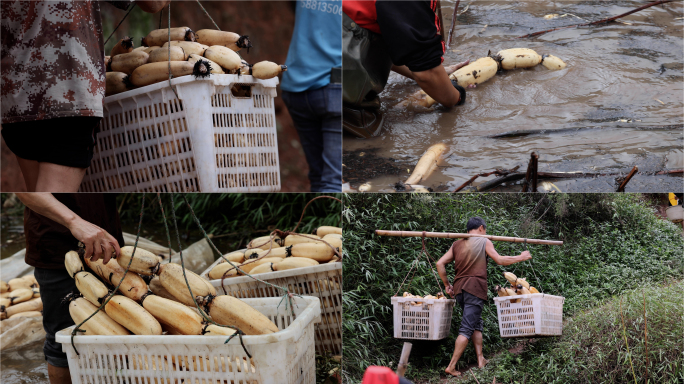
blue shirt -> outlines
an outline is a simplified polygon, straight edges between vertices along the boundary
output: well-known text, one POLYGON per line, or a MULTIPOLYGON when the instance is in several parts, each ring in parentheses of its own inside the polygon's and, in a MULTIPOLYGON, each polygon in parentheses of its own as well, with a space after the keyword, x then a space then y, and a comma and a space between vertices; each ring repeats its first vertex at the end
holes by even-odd
POLYGON ((342 26, 342 1, 338 0, 319 1, 315 0, 297 0, 295 27, 286 62, 287 71, 283 73, 281 89, 290 92, 300 92, 322 88, 330 83, 331 68, 342 66, 342 38, 341 34, 342 26))

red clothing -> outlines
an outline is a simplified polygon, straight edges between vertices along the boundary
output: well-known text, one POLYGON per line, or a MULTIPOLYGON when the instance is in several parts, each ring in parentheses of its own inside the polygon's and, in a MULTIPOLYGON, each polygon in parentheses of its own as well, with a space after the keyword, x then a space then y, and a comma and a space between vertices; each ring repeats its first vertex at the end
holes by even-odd
POLYGON ((361 27, 382 35, 382 39, 394 65, 400 66, 405 65, 414 73, 431 69, 442 63, 445 46, 441 34, 441 25, 437 12, 437 0, 399 1, 355 0, 343 0, 343 12, 361 27))
POLYGON ((360 26, 373 32, 381 34, 380 27, 377 21, 376 0, 343 0, 343 12, 346 14, 360 26))

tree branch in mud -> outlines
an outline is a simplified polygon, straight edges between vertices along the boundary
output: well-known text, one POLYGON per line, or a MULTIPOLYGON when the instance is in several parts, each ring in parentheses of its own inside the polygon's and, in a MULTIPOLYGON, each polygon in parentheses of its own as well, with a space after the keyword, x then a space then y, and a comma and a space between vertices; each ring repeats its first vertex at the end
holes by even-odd
POLYGON ((455 29, 456 19, 458 15, 458 8, 461 0, 457 0, 454 8, 451 25, 450 28, 447 40, 446 41, 446 49, 449 49, 451 43, 454 30, 455 29))
POLYGON ((684 169, 675 169, 673 170, 661 171, 655 174, 658 175, 664 175, 677 174, 684 173, 684 169))
POLYGON ((674 0, 660 0, 645 5, 630 11, 613 17, 607 18, 592 22, 572 25, 568 26, 551 29, 532 33, 518 37, 518 39, 522 38, 526 38, 539 36, 554 31, 578 27, 596 25, 603 24, 615 21, 615 20, 654 6, 671 2, 674 0))
POLYGON ((474 176, 463 184, 457 188, 453 191, 454 193, 458 192, 473 182, 479 177, 487 177, 493 175, 491 174, 495 174, 498 176, 505 176, 511 173, 514 173, 520 167, 518 166, 517 166, 510 170, 504 170, 498 169, 494 171, 486 173, 481 173, 474 176))
MULTIPOLYGON (((627 176, 623 179, 622 179, 620 184, 616 191, 617 192, 624 192, 627 184, 637 172, 639 167, 635 166, 633 168, 627 176)), ((620 179, 617 180, 620 181, 620 179)))
MULTIPOLYGON (((498 170, 487 173, 483 173, 476 175, 455 190, 453 192, 459 192, 465 188, 479 177, 486 177, 494 174, 501 177, 487 181, 480 185, 470 188, 463 192, 484 192, 492 189, 506 182, 522 180, 526 178, 526 173, 518 172, 510 172, 519 168, 517 167, 510 171, 502 170, 498 170)), ((611 173, 597 173, 575 172, 537 172, 537 180, 558 179, 569 179, 608 176, 619 176, 619 174, 611 173)), ((630 173, 633 177, 639 169, 635 166, 636 171, 633 169, 630 173)))

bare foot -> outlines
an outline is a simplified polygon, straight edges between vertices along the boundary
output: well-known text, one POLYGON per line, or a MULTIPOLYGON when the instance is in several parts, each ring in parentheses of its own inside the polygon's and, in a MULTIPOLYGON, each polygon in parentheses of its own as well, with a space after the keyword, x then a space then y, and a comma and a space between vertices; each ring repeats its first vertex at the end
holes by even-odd
POLYGON ((485 367, 486 365, 489 361, 483 358, 482 359, 478 359, 478 367, 481 368, 485 367))
POLYGON ((456 377, 460 377, 461 375, 461 373, 460 372, 455 370, 455 368, 450 370, 448 366, 445 370, 445 372, 451 375, 456 377))

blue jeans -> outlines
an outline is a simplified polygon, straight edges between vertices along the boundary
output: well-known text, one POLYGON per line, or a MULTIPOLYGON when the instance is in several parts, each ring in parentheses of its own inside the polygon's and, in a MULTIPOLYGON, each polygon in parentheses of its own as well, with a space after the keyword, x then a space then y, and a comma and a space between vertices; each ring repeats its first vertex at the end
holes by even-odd
POLYGON ((342 174, 341 170, 342 156, 341 84, 329 84, 322 88, 300 92, 291 92, 283 91, 282 96, 299 134, 300 139, 309 167, 309 178, 311 186, 311 192, 341 192, 341 186, 342 174))

